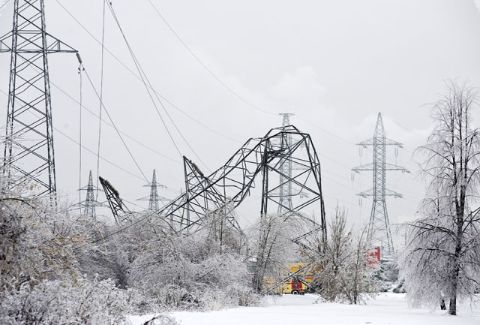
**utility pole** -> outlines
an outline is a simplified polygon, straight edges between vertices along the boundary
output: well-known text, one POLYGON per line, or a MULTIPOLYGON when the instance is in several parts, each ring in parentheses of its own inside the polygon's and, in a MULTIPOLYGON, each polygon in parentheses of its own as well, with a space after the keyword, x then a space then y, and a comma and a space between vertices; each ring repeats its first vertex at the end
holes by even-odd
POLYGON ((0 37, 0 52, 11 52, 10 75, 4 150, 3 173, 6 178, 5 190, 19 190, 27 184, 31 184, 33 193, 38 196, 49 194, 51 199, 55 199, 56 189, 55 157, 54 150, 51 98, 47 54, 65 52, 78 54, 76 50, 46 32, 44 0, 14 0, 13 26, 12 31, 0 37))
MULTIPOLYGON (((292 200, 292 183, 288 180, 292 179, 292 161, 288 159, 282 162, 279 169, 280 173, 279 186, 279 197, 278 214, 280 215, 285 212, 283 210, 291 211, 293 207, 292 200)), ((292 136, 287 133, 283 133, 280 144, 281 148, 289 148, 292 143, 292 136)), ((290 116, 295 115, 292 113, 279 113, 280 116, 282 116, 282 127, 285 131, 285 128, 290 125, 290 116)))
POLYGON ((380 245, 382 249, 382 255, 388 256, 394 253, 394 249, 389 220, 386 203, 386 197, 391 196, 401 198, 402 194, 387 189, 386 184, 386 179, 387 171, 395 171, 410 172, 402 167, 392 164, 386 162, 386 150, 387 146, 399 148, 403 148, 403 144, 386 138, 381 113, 378 113, 375 131, 373 137, 357 144, 358 145, 365 148, 369 147, 373 147, 373 162, 368 164, 359 166, 352 169, 354 172, 373 171, 373 188, 367 191, 357 194, 362 197, 373 197, 371 213, 367 230, 367 237, 370 243, 374 245, 380 245))

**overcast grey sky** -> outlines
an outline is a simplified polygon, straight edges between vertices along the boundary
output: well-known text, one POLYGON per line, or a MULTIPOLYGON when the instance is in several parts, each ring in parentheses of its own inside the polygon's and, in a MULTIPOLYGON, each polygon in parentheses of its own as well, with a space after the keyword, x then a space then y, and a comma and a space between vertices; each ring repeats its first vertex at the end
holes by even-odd
MULTIPOLYGON (((229 158, 247 138, 261 136, 281 123, 278 112, 294 112, 292 123, 312 135, 323 166, 324 192, 329 213, 337 203, 346 207, 352 220, 367 220, 370 208, 370 201, 354 195, 371 187, 371 175, 357 175, 352 180, 350 168, 369 161, 372 153, 363 151, 361 156, 355 143, 372 136, 377 112, 383 113, 387 136, 405 144, 405 150, 399 151, 398 162, 413 171, 410 175, 389 174, 388 187, 404 194, 406 198, 388 201, 391 223, 413 218, 425 185, 418 179, 418 168, 411 156, 415 147, 425 142, 431 126, 429 105, 445 91, 445 81, 451 79, 480 86, 480 15, 473 0, 334 0, 298 1, 152 0, 176 32, 209 69, 240 96, 268 113, 261 112, 240 100, 210 75, 191 55, 154 11, 148 0, 113 0, 114 7, 137 56, 157 91, 210 129, 187 118, 169 105, 169 111, 191 145, 207 167, 199 163, 200 168, 214 170, 229 158)), ((127 139, 144 172, 150 177, 152 169, 156 168, 159 181, 169 187, 161 194, 173 198, 183 185, 183 171, 180 157, 169 140, 140 82, 107 53, 105 57, 104 102, 121 130, 167 157, 156 154, 127 139)), ((137 175, 133 176, 102 161, 99 173, 111 181, 126 199, 145 205, 135 200, 147 194, 148 190, 113 129, 104 125, 101 155, 137 175)), ((60 6, 56 0, 46 0, 47 30, 80 51, 87 69, 99 86, 100 47, 60 6)), ((75 201, 78 184, 78 147, 57 132, 55 136, 58 187, 61 194, 75 201)), ((80 95, 76 58, 66 53, 49 57, 51 80, 75 98, 80 95)), ((52 94, 55 128, 78 140, 78 105, 53 87, 52 94)), ((102 0, 59 0, 97 39, 101 38, 102 0)), ((133 62, 107 9, 105 45, 134 71, 133 62)), ((98 131, 98 118, 83 112, 83 144, 95 151, 98 131)), ((8 91, 9 55, 0 56, 0 90, 8 91)), ((0 11, 0 29, 2 33, 11 29, 12 1, 0 11)), ((85 83, 83 91, 84 105, 94 112, 99 112, 99 103, 92 91, 85 83)), ((85 183, 89 169, 95 170, 95 156, 84 151, 82 164, 85 183)), ((198 162, 196 157, 174 131, 182 153, 198 162)), ((0 92, 1 117, 6 116, 7 97, 0 92)), ((247 213, 257 213, 260 202, 253 202, 247 213)))

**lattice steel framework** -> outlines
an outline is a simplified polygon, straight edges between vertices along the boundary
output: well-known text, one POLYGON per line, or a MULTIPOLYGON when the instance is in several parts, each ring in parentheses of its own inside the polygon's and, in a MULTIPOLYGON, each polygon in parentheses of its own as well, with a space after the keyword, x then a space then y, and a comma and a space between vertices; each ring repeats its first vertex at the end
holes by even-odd
POLYGON ((95 188, 93 182, 92 171, 89 171, 89 175, 88 182, 87 186, 80 189, 86 191, 86 196, 84 201, 80 203, 81 208, 83 208, 83 214, 88 217, 94 220, 96 219, 96 207, 98 204, 95 198, 95 188))
MULTIPOLYGON (((185 158, 186 192, 178 197, 159 211, 159 215, 167 220, 177 232, 194 231, 205 225, 209 215, 223 211, 224 215, 238 207, 249 194, 255 183, 257 176, 262 175, 262 196, 260 213, 261 217, 265 216, 268 212, 269 203, 282 206, 283 212, 280 218, 294 215, 320 225, 319 231, 323 240, 326 240, 326 233, 325 210, 322 192, 320 163, 314 146, 309 135, 300 131, 292 125, 284 127, 272 129, 263 137, 250 139, 221 167, 206 177, 197 166, 185 158), (295 189, 292 193, 292 207, 281 202, 278 195, 280 184, 272 179, 271 175, 282 176, 286 182, 290 182, 295 185, 295 189), (321 221, 317 222, 302 213, 305 208, 317 203, 321 221), (292 174, 285 173, 281 166, 287 163, 292 165, 292 174), (289 142, 280 140, 290 138, 289 142)), ((227 223, 232 227, 238 227, 235 218, 227 218, 227 223)))
POLYGON ((54 153, 52 115, 48 62, 48 54, 63 52, 77 53, 77 51, 46 32, 44 0, 14 0, 13 27, 12 31, 0 37, 0 52, 10 52, 11 56, 6 131, 4 154, 4 165, 3 172, 7 179, 6 185, 9 190, 14 190, 28 183, 34 185, 32 192, 37 195, 49 194, 54 196, 56 191, 55 157, 54 153))
POLYGON ((153 170, 152 180, 150 186, 149 206, 149 210, 152 211, 158 211, 160 206, 159 205, 158 185, 156 178, 156 172, 157 171, 153 170))
MULTIPOLYGON (((279 199, 280 203, 278 207, 278 213, 281 214, 286 209, 283 207, 288 207, 288 209, 293 209, 292 198, 293 193, 292 188, 292 183, 287 180, 292 177, 292 162, 289 160, 287 160, 280 165, 280 176, 279 193, 280 191, 279 199), (283 175, 288 175, 288 177, 284 177, 283 175)), ((290 116, 295 115, 291 113, 281 113, 278 115, 282 116, 282 123, 283 129, 290 125, 290 116)), ((292 141, 291 134, 287 133, 281 139, 280 146, 290 146, 292 141)))
POLYGON ((120 196, 119 192, 113 187, 109 181, 99 176, 99 180, 101 184, 103 189, 109 205, 115 220, 116 224, 120 225, 130 221, 130 216, 131 212, 128 208, 124 203, 120 196))
POLYGON ((382 255, 391 255, 394 250, 386 202, 386 197, 391 196, 401 198, 402 194, 387 189, 386 184, 386 179, 387 171, 396 171, 409 172, 404 168, 393 164, 387 163, 386 150, 387 146, 403 148, 401 143, 386 138, 381 113, 378 113, 376 125, 374 134, 372 138, 356 144, 365 148, 372 147, 373 151, 373 162, 368 164, 359 166, 352 169, 354 172, 369 171, 373 171, 373 188, 367 191, 357 194, 362 197, 373 197, 372 207, 367 232, 367 237, 373 245, 380 245, 383 251, 382 255))
MULTIPOLYGON (((269 204, 281 205, 278 193, 281 183, 275 181, 280 174, 285 180, 295 185, 292 195, 292 207, 282 205, 283 213, 277 217, 286 219, 295 217, 314 227, 314 232, 319 233, 323 244, 326 240, 326 232, 325 209, 323 200, 320 162, 310 136, 299 131, 295 126, 289 126, 272 129, 263 138, 251 138, 221 167, 207 176, 188 158, 184 157, 185 186, 186 191, 163 207, 157 213, 148 215, 152 222, 158 221, 160 226, 178 234, 188 234, 212 226, 212 217, 214 221, 215 235, 222 235, 225 229, 235 230, 244 236, 235 216, 234 211, 244 200, 255 186, 255 182, 261 174, 262 192, 260 214, 261 219, 267 215, 269 204), (316 203, 320 216, 319 222, 303 212, 308 207, 314 207, 316 203), (287 163, 292 164, 292 175, 285 174, 281 166, 287 163), (292 141, 282 141, 281 140, 290 137, 292 141)), ((103 187, 112 212, 118 223, 129 218, 129 213, 118 193, 109 182, 100 177, 100 181, 103 187)))

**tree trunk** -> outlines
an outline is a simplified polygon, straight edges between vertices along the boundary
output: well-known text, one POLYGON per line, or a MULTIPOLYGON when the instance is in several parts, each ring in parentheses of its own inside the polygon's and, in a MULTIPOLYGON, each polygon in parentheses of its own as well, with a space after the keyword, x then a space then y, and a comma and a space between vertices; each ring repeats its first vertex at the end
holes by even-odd
POLYGON ((456 315, 456 295, 454 296, 451 297, 453 298, 450 298, 449 307, 449 311, 447 312, 451 315, 456 315))
POLYGON ((442 310, 446 310, 446 307, 445 300, 442 298, 440 302, 441 311, 442 310))

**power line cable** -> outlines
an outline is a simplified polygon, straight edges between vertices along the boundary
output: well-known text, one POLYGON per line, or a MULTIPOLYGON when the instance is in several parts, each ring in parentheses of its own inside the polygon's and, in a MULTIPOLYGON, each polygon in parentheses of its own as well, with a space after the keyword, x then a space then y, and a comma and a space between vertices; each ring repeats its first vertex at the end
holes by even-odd
MULTIPOLYGON (((81 63, 78 68, 79 82, 79 177, 79 189, 82 188, 82 109, 82 100, 83 98, 82 93, 83 87, 82 68, 83 70, 81 63)), ((81 193, 79 190, 79 204, 82 200, 81 199, 81 193)))
MULTIPOLYGON (((101 103, 103 109, 107 115, 107 116, 114 128, 121 141, 128 153, 130 157, 141 174, 148 183, 148 179, 139 165, 137 161, 128 146, 122 135, 113 120, 110 114, 103 101, 101 103)), ((88 81, 90 85, 94 91, 98 99, 100 98, 99 94, 88 72, 88 71, 84 66, 84 71, 88 81)))
MULTIPOLYGON (((180 163, 181 161, 166 155, 151 147, 144 144, 142 141, 138 140, 132 136, 123 131, 119 129, 120 132, 127 138, 139 145, 163 158, 175 163, 180 163)), ((56 89, 60 91, 63 95, 75 103, 80 104, 78 100, 71 95, 52 81, 50 81, 51 85, 56 89)), ((82 108, 87 112, 99 120, 98 114, 94 112, 90 109, 82 104, 82 108)), ((114 126, 108 122, 103 119, 102 123, 114 129, 114 126)))
MULTIPOLYGON (((236 143, 242 143, 242 142, 211 128, 211 127, 189 114, 156 90, 157 89, 152 89, 153 93, 154 92, 173 108, 178 111, 186 117, 213 133, 224 138, 236 143)), ((97 44, 101 46, 102 42, 83 24, 62 4, 57 0, 56 0, 57 4, 82 28, 97 44)), ((138 74, 135 72, 127 65, 114 53, 108 47, 104 46, 104 50, 127 71, 139 81, 142 81, 138 74)))
POLYGON ((250 107, 262 113, 272 115, 277 115, 254 104, 242 96, 232 88, 225 82, 204 63, 200 58, 180 36, 175 30, 172 26, 165 18, 161 13, 159 9, 155 6, 151 0, 147 0, 150 4, 156 13, 170 31, 177 39, 187 51, 207 72, 221 85, 229 92, 233 95, 238 99, 250 107))
MULTIPOLYGON (((95 156, 96 156, 96 152, 82 144, 79 143, 79 141, 68 135, 59 129, 55 127, 53 127, 56 132, 57 132, 73 143, 80 146, 81 144, 82 149, 90 153, 95 156)), ((116 168, 140 180, 144 181, 146 179, 143 177, 141 177, 133 173, 127 169, 122 167, 119 165, 102 156, 99 158, 116 168)), ((2 89, 0 89, 0 92, 7 96, 9 95, 2 89)))
POLYGON ((10 0, 6 0, 0 7, 0 11, 5 8, 8 3, 9 5, 10 0))
MULTIPOLYGON (((153 89, 151 82, 133 50, 133 48, 130 44, 122 27, 114 9, 111 0, 108 4, 113 17, 116 22, 119 29, 126 44, 132 58, 139 73, 142 77, 146 89, 150 96, 149 89, 153 89)), ((173 119, 169 113, 167 109, 158 95, 153 90, 153 94, 159 103, 168 118, 181 138, 187 146, 200 162, 208 169, 208 167, 193 148, 173 119)), ((164 120, 157 107, 154 103, 154 107, 157 113, 165 127, 170 136, 171 135, 167 127, 164 122, 164 120)), ((175 141, 171 138, 174 144, 176 145, 175 141)), ((182 155, 179 149, 180 156, 182 155)))
POLYGON ((111 13, 114 19, 128 49, 142 81, 149 97, 168 135, 175 148, 180 156, 181 157, 183 156, 166 123, 158 108, 154 98, 151 93, 150 88, 149 88, 145 79, 146 76, 143 73, 143 71, 139 65, 139 63, 130 45, 117 16, 113 8, 112 2, 107 0, 103 0, 108 2, 108 6, 111 13))
POLYGON ((98 176, 100 175, 100 160, 99 158, 101 146, 102 120, 103 91, 104 77, 104 52, 105 46, 104 48, 105 38, 105 20, 106 14, 105 2, 104 0, 102 11, 102 23, 101 46, 101 58, 100 81, 100 87, 99 110, 99 117, 98 132, 97 155, 97 159, 96 172, 97 176, 96 185, 96 197, 98 201, 99 187, 99 180, 98 176))

